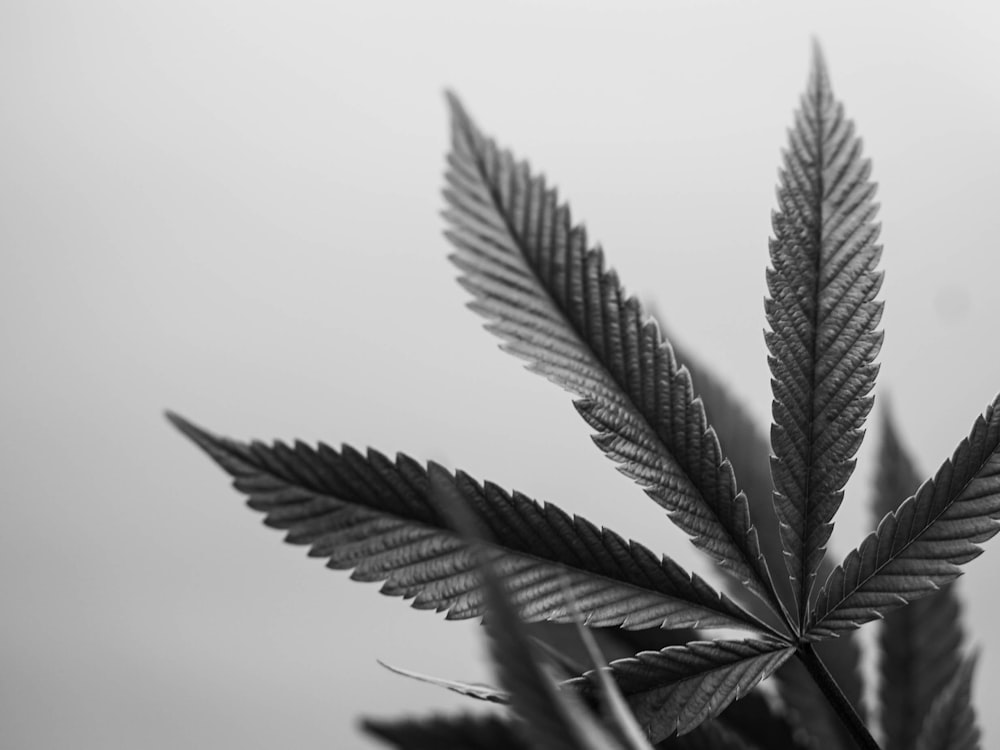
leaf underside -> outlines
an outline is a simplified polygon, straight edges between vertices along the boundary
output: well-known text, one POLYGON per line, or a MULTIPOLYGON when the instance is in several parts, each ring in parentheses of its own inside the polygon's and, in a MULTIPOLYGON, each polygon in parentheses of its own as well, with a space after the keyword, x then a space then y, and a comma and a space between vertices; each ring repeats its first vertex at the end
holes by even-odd
MULTIPOLYGON (((678 647, 669 647, 657 652, 642 652, 633 657, 612 662, 609 666, 615 679, 639 722, 645 729, 653 742, 658 742, 674 734, 683 735, 707 720, 715 717, 781 666, 794 652, 794 648, 779 643, 758 640, 730 641, 720 640, 694 642, 678 647)), ((592 672, 563 684, 586 691, 591 690, 597 676, 592 672)))
POLYGON ((862 157, 860 140, 831 91, 825 65, 817 51, 809 84, 790 134, 778 191, 779 210, 772 217, 774 236, 770 243, 771 267, 766 274, 770 298, 764 302, 770 331, 766 333, 773 392, 772 463, 775 502, 789 575, 801 622, 806 618, 811 587, 832 530, 832 520, 843 499, 843 489, 854 468, 877 371, 875 360, 883 339, 877 328, 883 304, 875 299, 883 277, 875 270, 882 250, 875 242, 880 229, 875 222, 874 184, 869 181, 870 162, 862 157))
POLYGON ((585 231, 572 223, 569 211, 546 182, 480 132, 455 98, 450 96, 453 118, 452 150, 448 158, 445 216, 451 226, 446 234, 456 249, 452 259, 462 272, 460 282, 474 297, 469 306, 490 320, 487 327, 504 341, 503 349, 529 361, 528 367, 577 395, 576 409, 597 432, 594 442, 655 500, 696 544, 777 612, 778 603, 750 518, 745 496, 738 492, 734 475, 694 394, 687 371, 678 366, 673 351, 635 297, 627 297, 614 272, 605 269, 603 251, 589 247, 585 231))
MULTIPOLYGON (((884 750, 910 750, 916 746, 921 725, 935 701, 953 680, 962 663, 962 635, 960 605, 952 583, 941 590, 886 615, 879 638, 881 682, 879 694, 882 707, 882 720, 885 738, 884 750)), ((883 434, 875 483, 875 511, 877 517, 896 510, 902 500, 914 494, 919 487, 920 477, 910 456, 902 444, 895 425, 888 411, 884 409, 883 434)))
MULTIPOLYGON (((394 462, 372 449, 365 456, 347 445, 339 452, 327 446, 245 444, 209 433, 172 414, 172 422, 235 479, 234 486, 249 496, 249 507, 265 513, 265 524, 287 531, 286 542, 310 546, 310 556, 329 558, 328 567, 353 570, 352 579, 384 582, 382 594, 414 598, 413 607, 447 612, 449 620, 483 616, 485 608, 478 563, 470 545, 453 531, 431 503, 427 469, 401 453, 394 462)), ((572 621, 565 609, 560 587, 565 579, 589 625, 630 628, 673 627, 754 627, 754 618, 696 576, 688 574, 666 557, 658 558, 646 548, 547 504, 540 504, 517 492, 511 494, 490 483, 483 485, 459 471, 455 484, 476 517, 496 542, 488 548, 493 564, 503 577, 520 616, 527 621, 572 621)))
POLYGON ((999 395, 976 421, 968 437, 961 442, 950 459, 896 510, 884 516, 877 528, 832 573, 818 595, 809 630, 810 637, 825 637, 858 627, 862 623, 881 617, 897 607, 936 591, 960 574, 959 567, 981 554, 980 545, 996 534, 1000 517, 1000 399, 999 395))

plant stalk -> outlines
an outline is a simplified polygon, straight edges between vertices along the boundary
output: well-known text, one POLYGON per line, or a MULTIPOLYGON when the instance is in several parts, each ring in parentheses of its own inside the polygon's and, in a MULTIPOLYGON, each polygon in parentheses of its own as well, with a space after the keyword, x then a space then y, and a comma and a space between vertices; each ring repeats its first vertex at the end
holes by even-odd
POLYGON ((806 642, 799 645, 797 655, 831 704, 861 750, 880 750, 879 746, 820 658, 813 644, 806 642))

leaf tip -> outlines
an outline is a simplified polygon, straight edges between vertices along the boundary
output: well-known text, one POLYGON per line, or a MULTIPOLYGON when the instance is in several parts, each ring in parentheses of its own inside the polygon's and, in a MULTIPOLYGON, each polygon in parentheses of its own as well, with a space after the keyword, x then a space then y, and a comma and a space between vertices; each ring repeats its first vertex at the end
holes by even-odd
POLYGON ((471 119, 456 91, 447 87, 444 91, 444 95, 451 118, 453 130, 467 130, 471 128, 471 119))
POLYGON ((182 425, 187 424, 187 421, 182 416, 170 409, 163 409, 163 416, 173 425, 180 430, 182 425))
POLYGON ((461 109, 462 107, 460 99, 456 91, 450 87, 445 87, 443 90, 443 94, 447 103, 451 109, 461 109))
POLYGON ((214 436, 206 430, 196 425, 172 410, 166 409, 164 413, 165 418, 180 432, 185 436, 197 444, 203 446, 207 443, 213 442, 214 436))
POLYGON ((828 71, 822 46, 817 36, 813 35, 811 42, 812 75, 820 80, 826 80, 828 76, 828 71))

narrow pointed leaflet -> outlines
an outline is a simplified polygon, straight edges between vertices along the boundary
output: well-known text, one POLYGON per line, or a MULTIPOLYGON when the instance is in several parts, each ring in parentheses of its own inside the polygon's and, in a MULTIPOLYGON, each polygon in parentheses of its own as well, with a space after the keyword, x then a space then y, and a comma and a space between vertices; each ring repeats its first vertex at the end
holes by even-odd
MULTIPOLYGON (((881 714, 885 739, 884 750, 912 750, 916 745, 922 723, 929 714, 935 701, 952 681, 962 665, 962 646, 961 609, 953 583, 931 594, 885 615, 879 638, 881 682, 879 694, 882 708, 881 714)), ((920 476, 902 443, 891 415, 883 402, 883 434, 875 482, 875 505, 876 519, 897 509, 902 501, 916 492, 920 484, 920 476)), ((841 641, 842 636, 822 644, 841 641)))
POLYGON ((877 618, 904 604, 934 592, 960 574, 959 566, 976 558, 982 551, 980 545, 994 536, 1000 527, 1000 401, 1000 395, 976 421, 968 437, 959 444, 952 457, 944 462, 933 478, 926 480, 916 493, 883 518, 876 529, 835 569, 819 592, 807 630, 812 637, 831 636, 877 618))
POLYGON ((367 733, 400 750, 442 750, 446 748, 457 750, 531 750, 529 745, 517 735, 510 721, 496 715, 486 714, 477 715, 464 714, 455 716, 440 716, 418 719, 364 719, 361 726, 367 733))
MULTIPOLYGON (((654 652, 642 652, 633 657, 614 661, 610 666, 614 677, 637 719, 654 743, 676 734, 682 735, 717 715, 781 666, 794 652, 794 647, 778 642, 758 640, 721 641, 699 641, 654 652)), ((567 681, 566 685, 586 690, 597 686, 597 675, 592 673, 567 681)))
POLYGON ((883 307, 876 297, 883 276, 875 270, 882 249, 875 244, 879 229, 873 221, 878 208, 871 202, 876 188, 869 180, 870 162, 861 156, 861 143, 832 93, 824 62, 817 48, 808 87, 790 134, 778 191, 779 210, 772 217, 774 236, 770 243, 771 267, 767 273, 769 298, 764 302, 770 331, 766 333, 773 392, 772 469, 775 502, 789 573, 801 621, 805 620, 811 588, 843 496, 843 488, 853 470, 878 368, 874 362, 883 338, 876 329, 883 307))
POLYGON ((529 361, 528 367, 577 395, 576 409, 597 432, 594 442, 618 464, 618 469, 638 483, 701 548, 778 613, 780 607, 752 525, 745 496, 737 490, 734 474, 693 392, 688 374, 676 361, 672 350, 636 298, 626 296, 614 271, 605 270, 603 251, 588 247, 585 230, 571 223, 569 210, 543 180, 478 130, 456 99, 452 96, 453 134, 445 194, 449 207, 445 215, 451 226, 447 234, 456 249, 452 259, 462 272, 461 283, 475 296, 469 306, 490 320, 487 328, 504 340, 504 349, 529 361))
MULTIPOLYGON (((384 582, 382 594, 414 598, 413 607, 448 611, 450 620, 482 616, 485 607, 476 558, 468 543, 455 534, 431 503, 427 469, 401 453, 394 462, 374 450, 363 455, 347 445, 339 452, 327 446, 246 444, 214 435, 172 414, 170 420, 234 478, 234 487, 248 495, 250 507, 264 513, 267 525, 288 531, 286 542, 310 546, 310 556, 327 557, 329 568, 354 569, 352 579, 384 582)), ((589 625, 627 628, 734 627, 770 630, 698 577, 687 573, 666 557, 658 558, 646 548, 547 504, 540 504, 517 492, 511 494, 490 483, 481 484, 459 471, 455 486, 497 543, 489 547, 496 569, 502 574, 521 617, 530 621, 572 621, 564 607, 560 588, 565 577, 589 625)))

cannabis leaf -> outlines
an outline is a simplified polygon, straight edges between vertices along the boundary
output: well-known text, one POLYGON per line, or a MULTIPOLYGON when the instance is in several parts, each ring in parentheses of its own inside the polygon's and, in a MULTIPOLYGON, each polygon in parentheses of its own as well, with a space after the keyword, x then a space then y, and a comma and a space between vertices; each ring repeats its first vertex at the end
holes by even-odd
POLYGON ((1000 515, 1000 398, 999 394, 956 449, 951 459, 945 461, 934 477, 925 481, 916 494, 882 519, 877 528, 836 568, 820 591, 808 631, 812 637, 830 636, 884 615, 891 610, 936 590, 960 574, 958 567, 980 555, 980 544, 997 534, 1000 515))
MULTIPOLYGON (((590 695, 596 690, 616 703, 618 690, 654 741, 670 736, 675 732, 685 734, 700 726, 707 719, 722 715, 727 726, 746 726, 747 720, 740 721, 738 712, 724 713, 731 703, 748 694, 762 680, 786 662, 793 649, 780 643, 757 641, 691 642, 682 646, 671 646, 658 651, 643 651, 633 657, 612 661, 608 667, 591 669, 580 675, 562 682, 562 686, 590 695), (608 671, 614 676, 614 682, 609 684, 608 671)), ((511 703, 511 692, 484 685, 434 678, 390 667, 400 674, 480 700, 498 703, 511 703)), ((765 701, 759 701, 752 710, 759 716, 768 709, 765 701)), ((790 748, 796 746, 789 735, 781 738, 790 748)), ((620 715, 620 709, 614 704, 615 715, 620 715)), ((604 664, 604 660, 594 659, 595 664, 604 664)))
MULTIPOLYGON (((782 665, 794 652, 794 648, 781 643, 759 640, 731 641, 720 640, 688 643, 684 646, 669 647, 657 652, 642 652, 631 658, 614 661, 609 667, 636 716, 655 743, 673 734, 685 734, 704 721, 714 717, 782 665)), ((583 676, 566 682, 567 686, 586 690, 588 683, 596 681, 596 674, 590 672, 583 676)))
MULTIPOLYGON (((475 556, 429 502, 427 470, 401 453, 394 462, 372 449, 364 456, 347 445, 339 452, 321 444, 317 450, 298 442, 293 449, 277 441, 271 448, 260 443, 246 444, 213 435, 172 414, 169 419, 235 479, 235 487, 250 496, 249 506, 266 514, 266 524, 288 531, 286 542, 311 545, 310 556, 328 557, 330 568, 354 568, 354 580, 386 582, 381 593, 414 598, 415 608, 447 610, 449 619, 475 618, 485 612, 475 556)), ((550 505, 541 505, 519 493, 510 494, 490 483, 482 485, 460 471, 456 480, 463 496, 496 540, 494 563, 509 585, 520 616, 528 620, 569 621, 559 589, 564 578, 590 625, 632 628, 665 627, 767 627, 698 577, 687 573, 665 556, 658 559, 648 549, 550 505)))
POLYGON ((950 583, 1000 528, 1000 394, 934 476, 918 486, 917 475, 888 416, 877 475, 877 528, 837 567, 824 555, 872 406, 881 341, 875 187, 852 125, 834 95, 818 48, 780 173, 765 304, 773 402, 770 443, 713 374, 665 340, 662 327, 626 291, 546 180, 483 134, 452 95, 445 215, 461 282, 505 349, 528 361, 528 367, 570 391, 598 446, 652 497, 693 541, 739 583, 729 585, 748 610, 664 556, 548 504, 400 454, 392 461, 378 451, 239 442, 214 435, 173 414, 168 418, 227 472, 268 524, 360 581, 383 581, 382 593, 412 598, 414 607, 446 611, 449 619, 485 617, 500 688, 393 670, 469 696, 510 706, 512 720, 486 716, 365 724, 367 730, 402 748, 649 750, 649 740, 677 750, 880 750, 865 723, 859 649, 852 631, 865 622, 885 618, 879 643, 883 681, 879 697, 888 750, 977 750, 979 733, 970 701, 974 657, 963 659, 959 606, 950 583), (744 639, 702 640, 701 629, 752 630, 744 639), (607 662, 595 636, 631 655, 607 662), (781 558, 789 576, 776 587, 769 571, 781 558), (765 695, 758 683, 777 673, 777 693, 765 695))
POLYGON ((492 321, 486 327, 505 341, 504 349, 530 361, 529 368, 578 395, 577 410, 596 431, 595 442, 626 474, 640 484, 692 540, 777 612, 779 605, 750 517, 745 496, 738 492, 732 470, 692 390, 689 374, 677 364, 672 350, 635 297, 626 297, 614 271, 605 270, 602 250, 588 247, 585 230, 572 224, 569 211, 543 179, 479 132, 455 96, 451 96, 453 135, 445 195, 450 208, 444 213, 452 228, 446 233, 457 251, 451 258, 463 273, 460 282, 476 297, 469 306, 492 321))
POLYGON ((774 495, 788 570, 801 621, 805 622, 811 586, 832 530, 832 520, 843 499, 843 488, 855 467, 853 457, 861 444, 863 423, 870 409, 877 368, 873 362, 883 338, 875 329, 883 307, 875 298, 883 276, 874 270, 882 249, 874 244, 879 227, 871 222, 877 209, 871 202, 876 187, 868 181, 870 163, 861 157, 861 144, 841 106, 833 97, 825 65, 817 49, 810 81, 785 154, 778 196, 780 210, 771 218, 775 235, 770 245, 772 267, 767 275, 770 298, 764 303, 771 331, 766 334, 774 398, 772 431, 774 495))
MULTIPOLYGON (((937 698, 943 694, 962 665, 962 632, 960 622, 960 608, 953 583, 938 591, 886 615, 879 639, 882 681, 879 692, 885 738, 885 750, 910 750, 916 746, 921 727, 937 698)), ((903 446, 889 409, 883 408, 883 434, 876 477, 875 513, 879 516, 896 510, 902 500, 918 490, 920 479, 912 460, 903 446)))

